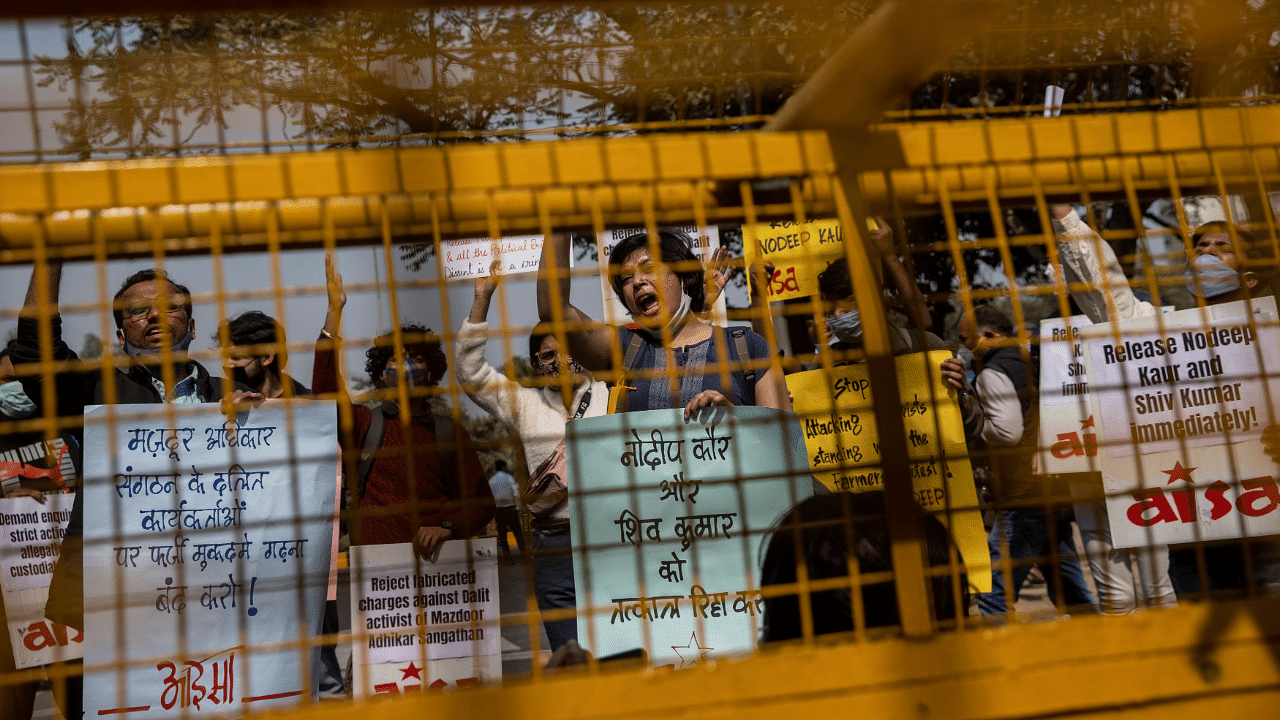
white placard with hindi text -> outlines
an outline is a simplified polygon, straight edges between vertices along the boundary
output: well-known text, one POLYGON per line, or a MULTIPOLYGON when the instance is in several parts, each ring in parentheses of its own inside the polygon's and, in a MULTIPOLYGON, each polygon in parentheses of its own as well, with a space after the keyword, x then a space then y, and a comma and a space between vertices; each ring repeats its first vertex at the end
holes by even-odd
POLYGON ((462 687, 478 683, 495 683, 501 680, 501 630, 495 538, 485 538, 442 542, 434 560, 415 558, 411 543, 351 547, 351 604, 353 611, 353 664, 357 697, 462 687))
POLYGON ((743 655, 757 647, 763 603, 757 584, 757 552, 764 532, 795 503, 811 495, 814 486, 798 416, 760 407, 720 408, 711 422, 684 421, 682 410, 655 410, 571 420, 565 432, 572 524, 579 643, 599 658, 644 648, 653 664, 687 667, 707 658, 743 655))
POLYGON ((44 504, 28 497, 0 499, 0 591, 3 595, 6 621, 16 668, 29 668, 81 657, 83 652, 83 633, 46 619, 44 613, 54 569, 60 555, 63 538, 75 496, 58 493, 46 493, 44 504))
POLYGON ((112 405, 87 408, 85 419, 85 487, 84 560, 86 667, 102 667, 85 674, 84 695, 86 718, 128 712, 130 718, 167 718, 196 714, 242 715, 299 704, 316 689, 302 685, 305 677, 317 678, 319 650, 301 654, 296 646, 319 634, 329 575, 337 461, 337 412, 329 400, 270 401, 229 420, 215 403, 195 405, 112 405))
MULTIPOLYGON (((503 276, 536 273, 539 268, 543 244, 543 235, 525 235, 521 236, 505 236, 497 239, 481 238, 442 241, 440 248, 446 278, 452 280, 489 277, 494 261, 499 261, 498 274, 503 276)), ((573 257, 571 252, 569 262, 573 268, 573 257)))

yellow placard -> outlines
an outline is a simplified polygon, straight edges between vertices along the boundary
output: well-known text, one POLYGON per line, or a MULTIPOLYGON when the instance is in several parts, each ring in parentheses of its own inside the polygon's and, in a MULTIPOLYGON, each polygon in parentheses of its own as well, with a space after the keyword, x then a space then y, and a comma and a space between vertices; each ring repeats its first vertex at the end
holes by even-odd
MULTIPOLYGON (((963 558, 971 585, 979 592, 989 592, 991 580, 990 558, 967 450, 959 407, 953 394, 944 386, 938 366, 952 355, 944 350, 900 356, 896 360, 915 500, 926 510, 937 513, 940 520, 949 527, 963 558)), ((787 384, 803 428, 810 467, 817 479, 834 491, 858 492, 882 488, 879 445, 867 365, 859 364, 787 375, 787 384)))
POLYGON ((836 218, 802 223, 782 221, 745 226, 743 242, 745 260, 749 267, 763 253, 764 261, 774 263, 775 271, 769 283, 769 301, 776 301, 816 295, 818 291, 817 276, 831 262, 845 255, 842 230, 836 218))

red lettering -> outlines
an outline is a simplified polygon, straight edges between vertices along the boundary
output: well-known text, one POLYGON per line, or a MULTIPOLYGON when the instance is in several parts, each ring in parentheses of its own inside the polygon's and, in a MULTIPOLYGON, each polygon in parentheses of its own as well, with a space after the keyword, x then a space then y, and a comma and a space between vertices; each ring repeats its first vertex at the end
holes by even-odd
POLYGON ((1195 522, 1196 518, 1196 500, 1194 487, 1184 489, 1171 491, 1180 518, 1182 523, 1188 523, 1195 522))
POLYGON ((1127 511, 1127 516, 1132 524, 1142 527, 1149 527, 1161 522, 1174 522, 1179 519, 1162 490, 1158 488, 1131 493, 1136 501, 1127 511), (1155 514, 1148 517, 1144 514, 1150 510, 1156 510, 1155 514))
POLYGON ((1280 489, 1273 478, 1264 476, 1243 481, 1242 485, 1245 490, 1236 502, 1236 507, 1244 514, 1251 517, 1257 517, 1265 515, 1273 511, 1280 502, 1280 489), (1262 506, 1257 505, 1259 501, 1265 501, 1262 506))
POLYGON ((1098 451, 1097 438, 1096 434, 1092 433, 1087 433, 1083 434, 1086 455, 1092 457, 1096 456, 1098 451))
MULTIPOLYGON (((1071 433, 1062 433, 1058 435, 1059 442, 1054 444, 1051 448, 1051 452, 1055 458, 1063 459, 1084 454, 1084 453, 1078 433, 1073 432, 1071 433)), ((1089 454, 1096 454, 1096 439, 1094 445, 1094 453, 1089 454)))
POLYGON ((397 683, 384 683, 374 685, 375 694, 385 694, 400 695, 400 690, 397 683))
POLYGON ((37 621, 30 625, 23 637, 23 643, 26 648, 31 651, 38 651, 47 647, 52 647, 57 644, 53 635, 45 621, 37 621))
POLYGON ((428 691, 442 692, 445 687, 447 687, 448 683, 442 679, 437 679, 428 686, 428 691))
POLYGON ((1219 481, 1215 481, 1205 490, 1205 497, 1211 504, 1211 520, 1217 520, 1226 515, 1230 512, 1232 505, 1230 501, 1225 498, 1225 494, 1229 487, 1225 482, 1219 481))

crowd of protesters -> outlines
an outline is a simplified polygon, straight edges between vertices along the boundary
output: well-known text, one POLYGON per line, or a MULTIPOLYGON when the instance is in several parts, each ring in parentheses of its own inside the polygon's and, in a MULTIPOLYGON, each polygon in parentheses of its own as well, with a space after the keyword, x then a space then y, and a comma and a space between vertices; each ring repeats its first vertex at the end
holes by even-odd
MULTIPOLYGON (((576 641, 575 594, 564 446, 566 423, 578 418, 655 409, 682 409, 686 422, 723 407, 754 405, 791 411, 784 372, 806 369, 768 342, 764 329, 722 328, 704 319, 728 273, 702 267, 689 236, 661 229, 655 238, 641 232, 620 241, 608 256, 609 283, 631 317, 621 328, 601 324, 571 303, 570 236, 553 234, 545 241, 535 297, 541 321, 528 336, 528 358, 536 381, 521 385, 486 360, 490 306, 501 279, 496 272, 475 280, 474 301, 450 351, 430 328, 408 323, 375 339, 364 368, 378 400, 340 408, 353 427, 339 436, 348 468, 341 497, 360 511, 345 513, 343 527, 353 544, 411 543, 426 558, 445 540, 480 536, 496 516, 504 550, 509 532, 528 562, 551 650, 576 641), (431 398, 447 374, 451 353, 457 382, 474 403, 504 425, 524 450, 509 473, 504 461, 489 480, 466 428, 432 409, 431 398)), ((988 460, 992 591, 975 597, 982 615, 1003 616, 1035 567, 1068 612, 1125 612, 1194 595, 1205 576, 1212 590, 1280 583, 1280 554, 1275 543, 1228 544, 1133 554, 1115 550, 1098 508, 1077 513, 1065 478, 1036 474, 1038 372, 1009 315, 989 304, 962 310, 951 345, 929 331, 924 299, 897 256, 886 223, 870 235, 903 320, 890 320, 890 341, 895 354, 951 349, 955 355, 932 370, 955 392, 974 461, 988 460), (1099 599, 1095 601, 1079 559, 1073 523, 1077 523, 1099 599), (1196 553, 1203 553, 1207 575, 1196 572, 1196 553)), ((111 372, 74 366, 77 355, 64 343, 58 311, 62 267, 54 262, 32 279, 14 339, 0 358, 0 410, 6 419, 83 416, 85 405, 105 403, 255 403, 314 395, 345 396, 337 360, 346 295, 331 258, 327 262, 328 310, 317 339, 311 389, 286 375, 287 344, 281 324, 261 312, 246 312, 222 324, 212 338, 222 348, 227 377, 217 377, 189 355, 196 331, 190 291, 160 270, 142 270, 127 278, 112 302, 118 342, 126 357, 111 372), (57 374, 13 369, 59 362, 57 374)), ((762 584, 794 584, 800 558, 810 580, 847 575, 852 555, 864 574, 890 570, 884 500, 877 494, 830 493, 806 500, 781 520, 763 555, 762 584)), ((1155 314, 1158 306, 1135 297, 1112 252, 1069 205, 1051 207, 1059 252, 1074 302, 1096 323, 1155 314)), ((1187 286, 1207 304, 1261 296, 1269 286, 1264 270, 1241 260, 1258 254, 1245 231, 1216 223, 1196 230, 1187 286)), ((863 361, 862 321, 847 263, 842 258, 817 276, 825 323, 808 322, 812 342, 823 349, 808 367, 863 361)), ((768 599, 764 624, 766 641, 800 637, 802 615, 810 616, 815 632, 838 632, 855 626, 849 588, 805 595, 811 608, 802 614, 799 596, 768 599)), ((76 544, 89 517, 78 493, 45 615, 71 628, 83 628, 81 549, 76 544)), ((897 624, 893 584, 863 586, 866 627, 897 624)), ((948 565, 954 548, 937 518, 920 513, 930 566, 948 565)), ((934 608, 938 621, 968 614, 967 582, 958 604, 949 579, 935 577, 934 608)), ((322 693, 343 694, 342 670, 328 645, 319 684, 322 693)), ((4 492, 40 498, 61 484, 25 479, 4 492)), ((65 716, 79 717, 79 688, 73 680, 58 696, 65 716)), ((69 422, 60 441, 74 459, 82 442, 82 428, 69 422)), ((336 604, 326 606, 325 632, 337 631, 336 604)), ((18 709, 30 687, 8 686, 18 709)), ((1268 448, 1279 445, 1280 432, 1267 432, 1268 448)), ((9 444, 33 441, 14 433, 9 444)))

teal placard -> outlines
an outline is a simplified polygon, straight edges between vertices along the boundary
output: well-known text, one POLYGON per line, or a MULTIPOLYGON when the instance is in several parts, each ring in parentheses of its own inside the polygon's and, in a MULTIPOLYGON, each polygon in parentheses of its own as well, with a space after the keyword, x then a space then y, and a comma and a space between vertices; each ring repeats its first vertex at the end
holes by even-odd
POLYGON ((659 410, 581 419, 568 423, 566 437, 580 643, 599 658, 644 647, 654 665, 687 666, 706 657, 741 655, 755 649, 760 633, 762 604, 756 589, 761 543, 764 534, 788 508, 814 492, 797 415, 759 407, 719 408, 707 422, 683 421, 683 410, 659 410))

